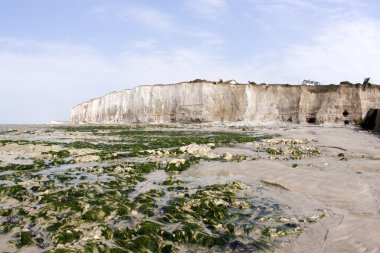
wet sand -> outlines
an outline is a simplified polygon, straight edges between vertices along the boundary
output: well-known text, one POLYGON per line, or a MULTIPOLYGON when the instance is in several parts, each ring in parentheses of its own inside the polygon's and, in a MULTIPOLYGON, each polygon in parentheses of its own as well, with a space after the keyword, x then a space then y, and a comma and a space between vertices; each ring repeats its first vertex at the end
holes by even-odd
MULTIPOLYGON (((291 206, 304 212, 310 209, 320 208, 328 210, 329 215, 310 227, 298 237, 276 249, 275 252, 332 252, 380 252, 380 228, 380 137, 370 133, 351 128, 319 127, 293 125, 277 128, 259 128, 259 132, 265 134, 281 134, 283 138, 302 138, 313 140, 313 145, 321 147, 322 153, 319 157, 303 159, 296 161, 270 160, 244 161, 233 165, 217 163, 213 164, 207 163, 191 169, 185 173, 203 178, 212 177, 226 180, 230 178, 238 178, 244 182, 263 181, 277 184, 288 190, 279 190, 273 197, 286 203, 291 206), (341 160, 339 154, 343 152, 346 159, 341 160), (291 166, 296 163, 297 169, 291 166)), ((240 152, 251 152, 243 148, 240 152)))

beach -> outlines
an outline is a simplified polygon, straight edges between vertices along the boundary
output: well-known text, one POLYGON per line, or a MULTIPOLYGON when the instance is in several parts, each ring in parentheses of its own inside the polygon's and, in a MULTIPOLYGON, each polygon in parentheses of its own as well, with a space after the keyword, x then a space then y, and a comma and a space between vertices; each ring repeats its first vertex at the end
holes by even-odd
POLYGON ((125 125, 1 126, 0 167, 0 183, 2 195, 0 199, 0 249, 5 252, 55 252, 64 249, 71 251, 84 251, 91 246, 93 251, 119 250, 123 252, 135 251, 172 252, 378 252, 380 193, 380 136, 353 127, 286 124, 253 125, 244 123, 165 125, 125 125), (154 242, 147 246, 143 242, 148 238, 154 242), (155 226, 155 232, 142 228, 155 226))

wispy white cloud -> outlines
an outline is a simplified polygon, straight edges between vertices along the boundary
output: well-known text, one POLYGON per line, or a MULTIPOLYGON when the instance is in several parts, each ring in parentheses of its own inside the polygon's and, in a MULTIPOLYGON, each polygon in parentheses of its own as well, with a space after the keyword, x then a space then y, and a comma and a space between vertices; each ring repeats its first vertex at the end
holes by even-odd
POLYGON ((360 14, 360 11, 364 9, 367 5, 363 1, 355 0, 283 0, 248 0, 254 7, 256 9, 271 16, 283 15, 289 18, 296 18, 291 16, 293 15, 302 16, 302 18, 311 19, 326 19, 328 20, 355 16, 360 14))
MULTIPOLYGON (((266 53, 253 55, 237 62, 229 59, 205 48, 184 47, 180 46, 146 52, 128 50, 113 58, 106 57, 98 51, 84 46, 67 43, 55 43, 40 41, 11 39, 7 38, 0 39, 0 83, 2 94, 7 94, 1 100, 0 115, 10 114, 8 108, 13 108, 12 113, 17 114, 27 122, 41 122, 41 119, 56 119, 65 119, 71 107, 77 103, 116 90, 120 90, 142 84, 167 83, 202 78, 213 80, 224 79, 235 79, 241 82, 252 81, 274 83, 296 83, 302 79, 311 78, 326 83, 348 80, 354 82, 361 82, 363 77, 370 76, 375 84, 380 82, 378 69, 380 56, 380 24, 377 20, 363 19, 349 22, 339 22, 331 24, 313 37, 311 43, 302 42, 289 46, 282 51, 275 51, 271 54, 266 53)), ((136 42, 136 46, 150 46, 154 41, 136 42)), ((207 33, 198 36, 209 36, 207 33)))
MULTIPOLYGON (((141 25, 141 30, 146 32, 146 28, 158 32, 165 32, 165 34, 169 34, 181 37, 198 38, 199 40, 199 45, 206 46, 222 45, 224 41, 216 32, 197 27, 197 25, 181 24, 176 17, 158 9, 139 4, 124 4, 117 6, 109 6, 105 5, 101 6, 95 6, 89 11, 100 19, 105 20, 111 17, 116 18, 123 22, 141 25)), ((198 0, 188 1, 186 0, 186 6, 199 15, 204 15, 210 18, 214 18, 224 10, 226 6, 225 0, 198 0)), ((135 48, 153 48, 157 43, 158 39, 155 38, 151 39, 139 39, 132 43, 135 48)), ((155 35, 160 36, 160 34, 155 35)))
POLYGON ((144 25, 150 28, 158 30, 170 30, 173 25, 172 17, 169 15, 156 9, 151 8, 143 5, 126 5, 122 7, 122 8, 115 12, 116 16, 120 19, 127 22, 131 21, 139 23, 144 25))
POLYGON ((292 73, 293 79, 295 76, 306 77, 312 77, 316 79, 322 79, 323 82, 337 82, 348 79, 349 81, 360 82, 365 76, 371 76, 376 82, 380 82, 380 76, 378 70, 380 55, 380 23, 376 21, 367 19, 362 19, 349 22, 341 22, 331 25, 322 32, 314 37, 313 43, 305 45, 295 45, 290 47, 286 52, 284 64, 287 73, 292 73))
POLYGON ((170 30, 172 27, 174 22, 172 16, 156 8, 141 4, 136 4, 126 3, 124 4, 112 5, 108 4, 98 5, 93 6, 89 11, 89 13, 101 20, 110 20, 115 18, 124 22, 131 23, 136 23, 144 26, 153 30, 163 31, 170 30))
POLYGON ((219 46, 224 44, 224 39, 219 35, 213 32, 202 30, 197 29, 193 30, 189 29, 191 30, 180 31, 180 34, 191 37, 199 39, 199 43, 200 45, 209 46, 219 46))
POLYGON ((195 14, 205 18, 212 19, 216 19, 226 12, 227 7, 227 1, 225 0, 186 0, 186 6, 195 13, 195 14))
POLYGON ((15 52, 28 53, 49 52, 58 54, 62 53, 63 54, 68 51, 71 52, 76 52, 76 51, 84 53, 84 52, 89 53, 93 51, 93 49, 82 45, 69 43, 69 42, 52 43, 50 42, 37 40, 27 39, 17 39, 10 37, 0 37, 0 52, 15 52))
POLYGON ((0 112, 2 123, 41 123, 53 119, 66 119, 71 105, 81 100, 86 99, 88 95, 98 96, 107 91, 107 84, 120 82, 119 77, 114 76, 121 73, 115 70, 114 66, 107 61, 94 50, 84 46, 66 43, 54 43, 30 40, 12 39, 0 39, 0 86, 2 93, 0 112))

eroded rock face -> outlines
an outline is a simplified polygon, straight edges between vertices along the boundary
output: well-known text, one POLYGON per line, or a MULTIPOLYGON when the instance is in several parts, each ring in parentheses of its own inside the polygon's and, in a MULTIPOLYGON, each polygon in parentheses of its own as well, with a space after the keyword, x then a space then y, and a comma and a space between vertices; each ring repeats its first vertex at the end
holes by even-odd
POLYGON ((365 89, 347 85, 334 86, 304 86, 270 85, 233 84, 202 82, 200 83, 184 83, 165 85, 139 86, 133 89, 110 93, 102 97, 85 102, 74 107, 71 112, 70 119, 71 123, 158 123, 181 122, 185 123, 198 122, 224 122, 239 121, 262 122, 290 121, 298 123, 313 122, 321 124, 328 123, 354 124, 359 122, 366 114, 369 108, 380 108, 380 88, 374 87, 365 89))
POLYGON ((380 109, 378 109, 370 108, 367 113, 361 125, 364 129, 368 130, 372 130, 377 133, 380 133, 380 109))
POLYGON ((376 118, 374 132, 379 133, 380 133, 380 111, 378 108, 377 112, 377 116, 376 118))

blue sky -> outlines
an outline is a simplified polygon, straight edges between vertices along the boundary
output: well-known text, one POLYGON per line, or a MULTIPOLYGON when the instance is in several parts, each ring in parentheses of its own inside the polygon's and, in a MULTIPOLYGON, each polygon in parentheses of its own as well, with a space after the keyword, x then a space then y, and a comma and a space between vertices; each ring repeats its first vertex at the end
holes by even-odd
POLYGON ((352 82, 362 82, 363 78, 369 76, 375 84, 380 82, 380 2, 376 0, 173 0, 64 0, 57 1, 45 0, 2 0, 0 4, 0 123, 45 123, 51 120, 67 120, 71 107, 81 102, 114 91, 133 87, 144 84, 171 83, 200 78, 212 80, 233 79, 243 83, 248 81, 296 84, 304 79, 316 80, 326 84, 348 80, 352 82))

